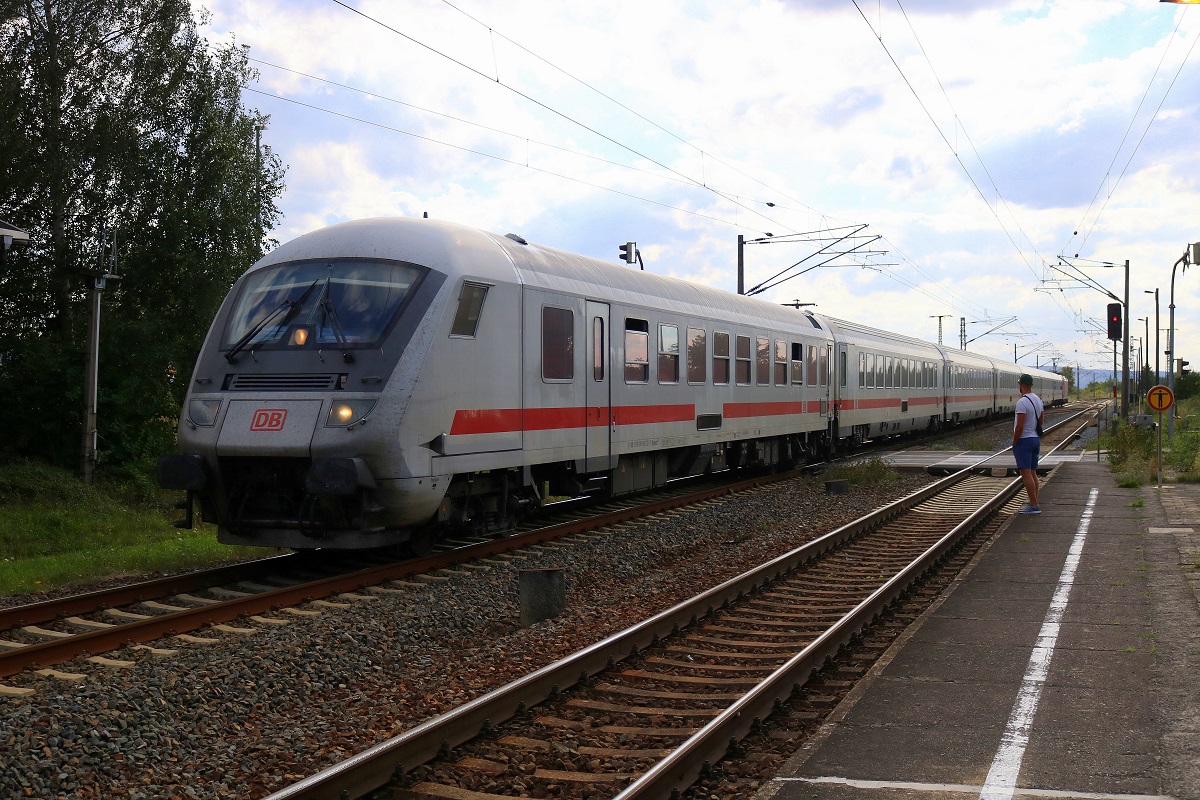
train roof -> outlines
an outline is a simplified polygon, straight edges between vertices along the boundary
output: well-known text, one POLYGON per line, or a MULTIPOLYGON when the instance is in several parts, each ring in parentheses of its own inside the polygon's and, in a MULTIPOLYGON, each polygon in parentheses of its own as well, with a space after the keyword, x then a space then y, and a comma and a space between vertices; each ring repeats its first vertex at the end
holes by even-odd
POLYGON ((724 318, 751 326, 768 320, 781 328, 821 335, 838 334, 905 343, 918 350, 934 350, 952 361, 993 365, 1006 371, 1028 372, 1043 377, 1060 377, 1054 373, 1015 364, 977 353, 946 347, 917 338, 777 304, 676 278, 631 268, 526 241, 516 234, 502 235, 451 222, 421 218, 388 217, 348 221, 312 231, 277 247, 253 265, 247 272, 291 261, 328 258, 375 258, 406 261, 458 276, 500 283, 514 280, 524 285, 594 297, 604 297, 633 306, 660 308, 697 316, 711 316, 715 311, 724 318))
POLYGON ((416 218, 377 218, 340 223, 301 236, 278 247, 254 265, 250 271, 289 261, 341 257, 395 259, 423 265, 456 277, 465 276, 485 281, 510 282, 585 296, 604 297, 634 306, 661 308, 697 316, 710 316, 715 312, 732 321, 739 320, 748 325, 769 321, 780 327, 827 336, 829 331, 819 316, 680 279, 626 267, 526 241, 515 234, 500 235, 449 222, 416 218))

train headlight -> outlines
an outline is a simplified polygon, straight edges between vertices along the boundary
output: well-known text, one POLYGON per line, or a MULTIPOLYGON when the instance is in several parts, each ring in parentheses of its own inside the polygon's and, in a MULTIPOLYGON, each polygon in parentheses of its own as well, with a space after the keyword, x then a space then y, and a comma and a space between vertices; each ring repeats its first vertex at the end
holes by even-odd
POLYGON ((326 427, 350 427, 360 423, 372 410, 375 404, 375 400, 335 400, 331 405, 328 417, 325 424, 326 427))
POLYGON ((220 399, 193 399, 189 401, 187 417, 189 422, 198 427, 214 427, 221 404, 220 399))

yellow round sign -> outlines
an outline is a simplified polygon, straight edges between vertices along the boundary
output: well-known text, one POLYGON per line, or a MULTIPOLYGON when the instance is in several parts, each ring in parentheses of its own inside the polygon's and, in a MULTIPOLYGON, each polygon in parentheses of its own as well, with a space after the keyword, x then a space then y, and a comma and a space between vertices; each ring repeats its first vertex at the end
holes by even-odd
POLYGON ((1173 405, 1174 397, 1172 390, 1168 387, 1163 385, 1154 385, 1147 393, 1146 399, 1150 408, 1158 412, 1163 412, 1169 409, 1173 405))

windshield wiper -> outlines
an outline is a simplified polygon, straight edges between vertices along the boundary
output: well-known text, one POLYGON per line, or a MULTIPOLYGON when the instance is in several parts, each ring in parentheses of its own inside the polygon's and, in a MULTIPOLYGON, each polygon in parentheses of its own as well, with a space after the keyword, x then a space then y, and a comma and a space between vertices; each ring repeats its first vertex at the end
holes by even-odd
POLYGON ((335 308, 330 297, 330 278, 327 277, 324 285, 322 298, 319 303, 324 313, 329 319, 337 342, 343 351, 342 356, 345 363, 354 363, 354 356, 349 350, 348 343, 335 308))
POLYGON ((317 283, 319 279, 312 282, 296 300, 285 299, 278 307, 265 317, 241 338, 225 355, 226 360, 230 363, 234 362, 238 354, 282 312, 287 308, 287 312, 280 324, 285 327, 294 314, 303 304, 317 283))

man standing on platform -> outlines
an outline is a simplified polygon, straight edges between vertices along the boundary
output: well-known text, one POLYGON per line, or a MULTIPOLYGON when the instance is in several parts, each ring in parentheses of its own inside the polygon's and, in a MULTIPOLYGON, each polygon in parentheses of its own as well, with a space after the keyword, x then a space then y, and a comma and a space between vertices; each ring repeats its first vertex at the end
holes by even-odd
POLYGON ((1038 495, 1039 484, 1036 471, 1040 449, 1040 433, 1044 409, 1043 401, 1032 391, 1033 378, 1026 373, 1019 376, 1019 385, 1021 396, 1016 405, 1013 439, 1013 452, 1028 498, 1029 502, 1017 512, 1021 514, 1039 514, 1038 495))

